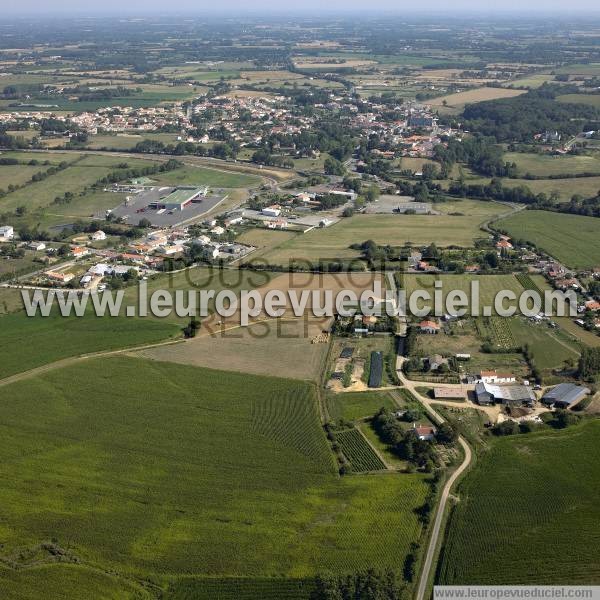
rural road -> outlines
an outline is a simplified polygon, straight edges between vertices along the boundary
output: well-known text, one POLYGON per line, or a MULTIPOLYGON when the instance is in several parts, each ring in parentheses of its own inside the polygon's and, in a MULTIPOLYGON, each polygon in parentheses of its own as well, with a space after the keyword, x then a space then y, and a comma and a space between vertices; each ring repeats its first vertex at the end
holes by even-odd
MULTIPOLYGON (((470 466, 472 459, 472 452, 469 445, 463 437, 459 436, 458 441, 464 452, 464 460, 445 483, 436 512, 426 553, 421 571, 419 582, 416 594, 416 600, 424 600, 433 566, 448 500, 454 484, 464 471, 470 466)), ((420 382, 414 382, 406 378, 402 370, 402 365, 405 358, 399 355, 396 366, 398 376, 403 386, 411 392, 420 402, 433 421, 439 425, 445 420, 415 388, 423 384, 420 382)))
POLYGON ((472 458, 471 449, 462 436, 459 436, 458 440, 464 452, 464 460, 447 481, 443 489, 437 510, 425 558, 422 569, 416 596, 416 600, 424 600, 432 568, 447 503, 450 493, 455 482, 460 476, 470 465, 472 458))

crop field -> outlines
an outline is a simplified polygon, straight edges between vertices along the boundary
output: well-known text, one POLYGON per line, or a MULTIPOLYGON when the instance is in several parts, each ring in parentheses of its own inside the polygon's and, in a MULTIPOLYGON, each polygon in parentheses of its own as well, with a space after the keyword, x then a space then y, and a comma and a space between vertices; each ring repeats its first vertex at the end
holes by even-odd
MULTIPOLYGON (((318 417, 315 390, 311 384, 120 357, 91 360, 4 387, 1 409, 0 472, 3 483, 0 493, 3 513, 1 557, 19 563, 28 553, 49 540, 78 558, 79 564, 119 575, 128 582, 150 578, 161 587, 182 577, 311 577, 323 571, 349 573, 368 568, 401 570, 411 543, 418 540, 422 529, 414 510, 423 504, 428 488, 426 475, 340 478, 318 417)), ((37 569, 23 568, 18 576, 42 586, 46 575, 37 569)), ((0 569, 0 583, 16 576, 0 569)))
POLYGON ((521 95, 526 92, 523 90, 513 90, 505 88, 487 87, 484 87, 439 97, 428 100, 428 104, 435 106, 446 106, 452 108, 461 108, 468 104, 503 98, 509 98, 521 95))
POLYGON ((144 319, 96 317, 90 314, 80 318, 76 317, 62 318, 57 313, 47 317, 28 317, 23 310, 0 316, 0 326, 2 333, 2 344, 0 344, 0 379, 52 362, 86 353, 116 349, 152 343, 180 335, 180 329, 172 324, 150 319, 144 319))
POLYGON ((600 265, 600 220, 590 217, 534 210, 527 210, 498 222, 498 226, 509 233, 513 238, 529 241, 572 268, 583 269, 600 265))
MULTIPOLYGON (((512 290, 517 296, 524 291, 522 286, 514 275, 470 275, 466 274, 456 275, 449 274, 435 275, 404 274, 404 286, 408 297, 417 290, 424 290, 429 292, 433 298, 435 282, 442 281, 442 298, 444 302, 449 291, 459 290, 467 294, 467 298, 471 299, 471 286, 475 283, 479 285, 479 296, 480 312, 486 306, 493 307, 495 296, 502 290, 512 290)), ((444 305, 441 311, 446 312, 444 305)))
MULTIPOLYGON (((512 163, 516 163, 520 175, 523 176, 529 174, 542 177, 588 173, 600 174, 600 158, 596 156, 553 156, 545 154, 536 154, 518 153, 504 153, 503 161, 512 163)), ((572 188, 576 189, 579 179, 571 180, 572 188)))
POLYGON ((511 584, 600 584, 600 565, 597 560, 600 549, 600 541, 596 525, 600 518, 600 506, 597 501, 600 466, 598 447, 600 440, 600 421, 596 420, 559 432, 512 436, 494 441, 489 451, 483 454, 459 486, 458 493, 460 500, 455 506, 451 515, 437 578, 439 583, 448 584, 506 585, 511 584))
POLYGON ((350 393, 329 394, 327 398, 327 406, 330 418, 334 421, 342 420, 352 421, 368 417, 372 417, 380 408, 384 407, 391 410, 398 407, 388 392, 354 392, 350 393))
POLYGON ((185 167, 167 173, 163 173, 153 178, 163 185, 193 185, 202 186, 206 185, 214 187, 231 188, 246 188, 256 186, 260 183, 260 178, 250 175, 239 173, 224 171, 202 167, 185 167))
POLYGON ((371 239, 382 246, 386 244, 401 246, 409 242, 416 244, 429 244, 434 240, 439 247, 451 245, 469 247, 473 245, 474 240, 486 236, 479 228, 482 223, 491 217, 506 212, 506 207, 495 203, 465 200, 435 205, 435 209, 443 213, 438 215, 358 215, 344 219, 332 226, 313 230, 303 235, 299 235, 262 255, 264 260, 272 264, 285 264, 294 259, 312 261, 358 258, 358 252, 350 249, 350 245, 371 239))
POLYGON ((353 472, 358 473, 385 470, 386 466, 374 451, 357 428, 335 432, 335 437, 343 454, 349 461, 353 472))
POLYGON ((543 291, 538 285, 532 278, 529 274, 523 273, 517 273, 516 276, 517 281, 520 283, 525 290, 535 291, 537 293, 541 296, 543 296, 543 291))
POLYGON ((325 362, 328 344, 312 344, 311 340, 327 327, 327 323, 320 320, 295 319, 295 320, 274 320, 250 326, 221 331, 218 326, 212 335, 199 336, 183 344, 159 347, 141 351, 138 355, 150 359, 211 368, 226 368, 231 371, 244 372, 262 375, 275 375, 292 379, 317 380, 325 362))
POLYGON ((554 76, 550 74, 539 73, 537 74, 528 75, 522 78, 510 81, 503 85, 503 87, 510 87, 521 88, 536 89, 542 86, 546 82, 554 80, 554 76))

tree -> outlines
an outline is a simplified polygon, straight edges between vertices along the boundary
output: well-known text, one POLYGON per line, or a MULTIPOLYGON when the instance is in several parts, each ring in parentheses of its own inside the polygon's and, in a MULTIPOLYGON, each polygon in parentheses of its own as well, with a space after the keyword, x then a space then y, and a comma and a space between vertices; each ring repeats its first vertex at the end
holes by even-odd
POLYGON ((201 322, 194 317, 192 317, 189 323, 183 330, 184 336, 187 338, 194 338, 197 334, 197 333, 201 326, 201 322))
POLYGON ((445 422, 438 426, 437 433, 437 439, 442 443, 447 444, 454 443, 458 437, 458 433, 449 423, 445 422))
POLYGON ((343 176, 345 174, 346 170, 342 162, 332 157, 328 157, 324 162, 324 172, 329 175, 343 176))

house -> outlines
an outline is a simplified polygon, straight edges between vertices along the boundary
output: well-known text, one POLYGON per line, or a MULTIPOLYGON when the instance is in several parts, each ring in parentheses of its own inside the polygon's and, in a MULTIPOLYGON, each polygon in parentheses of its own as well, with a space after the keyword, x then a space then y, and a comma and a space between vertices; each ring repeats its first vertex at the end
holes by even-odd
POLYGON ((432 441, 435 439, 436 429, 430 426, 423 426, 413 423, 413 427, 412 431, 416 436, 419 440, 426 441, 432 441))
POLYGON ((547 406, 553 406, 557 408, 567 408, 591 393, 591 389, 571 383, 561 383, 553 388, 553 389, 545 393, 541 400, 542 403, 547 406))
POLYGON ((422 255, 421 253, 417 251, 413 251, 409 257, 408 258, 408 263, 409 267, 414 269, 418 268, 419 263, 422 261, 422 255))
POLYGON ((475 392, 477 403, 481 405, 487 405, 497 403, 509 406, 522 406, 533 407, 535 400, 535 396, 533 392, 529 387, 522 385, 495 385, 483 382, 478 382, 475 387, 475 392))
POLYGON ((437 322, 430 320, 424 320, 419 324, 419 328, 421 333, 432 334, 436 334, 440 331, 440 326, 437 322))
POLYGON ((91 238, 94 241, 102 241, 106 240, 106 236, 107 237, 105 232, 101 230, 92 233, 91 238))
POLYGON ((277 219, 269 220, 267 223, 267 228, 272 229, 286 229, 288 226, 288 221, 285 219, 279 218, 277 219))
POLYGON ((11 240, 14 236, 14 230, 12 226, 4 226, 0 227, 0 241, 7 241, 11 240))
POLYGON ((262 209, 262 214, 266 216, 275 217, 279 217, 281 213, 281 207, 278 205, 272 205, 262 209))
POLYGON ((66 273, 50 271, 46 273, 48 279, 64 284, 69 283, 75 276, 71 273, 66 273))
POLYGON ((205 235, 200 235, 192 242, 199 245, 204 245, 202 246, 209 244, 211 241, 210 237, 209 237, 205 235))
POLYGON ((439 353, 425 358, 425 361, 430 371, 435 371, 439 369, 443 365, 448 365, 448 359, 443 357, 439 353))
POLYGON ((586 310, 595 311, 599 311, 600 309, 600 302, 594 300, 590 300, 585 303, 585 306, 586 310))
POLYGON ((496 384, 500 384, 513 383, 516 381, 516 377, 512 374, 504 373, 499 373, 495 370, 491 371, 480 371, 480 379, 483 383, 496 384))
POLYGON ((76 246, 71 249, 72 254, 75 258, 79 258, 85 256, 89 254, 89 250, 87 248, 83 247, 76 246))
POLYGON ((29 249, 35 251, 42 251, 46 249, 46 244, 43 242, 32 242, 27 245, 28 250, 29 249))
POLYGON ((233 225, 239 224, 243 222, 243 213, 240 211, 234 211, 227 216, 224 221, 225 227, 229 227, 233 225))
POLYGON ((215 226, 210 230, 210 234, 211 233, 218 236, 222 235, 225 233, 225 229, 221 226, 215 226))
POLYGON ((204 255, 205 257, 210 259, 214 259, 218 258, 220 251, 220 246, 211 244, 206 246, 203 249, 204 255))
POLYGON ((495 246, 497 250, 501 251, 504 250, 508 250, 513 249, 513 245, 507 240, 502 239, 497 242, 495 246))
POLYGON ((80 285, 85 288, 89 287, 93 279, 91 275, 87 274, 80 279, 80 285))

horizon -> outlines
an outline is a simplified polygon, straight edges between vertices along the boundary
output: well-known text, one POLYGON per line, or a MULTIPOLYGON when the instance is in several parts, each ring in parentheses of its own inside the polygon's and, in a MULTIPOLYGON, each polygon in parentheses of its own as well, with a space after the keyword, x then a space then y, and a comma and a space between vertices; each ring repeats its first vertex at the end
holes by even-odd
POLYGON ((302 14, 327 15, 348 15, 368 13, 373 16, 394 14, 400 16, 428 17, 433 16, 472 15, 478 17, 489 15, 497 16, 526 15, 542 17, 549 16, 580 16, 591 13, 600 16, 600 7, 592 0, 575 0, 567 9, 561 0, 536 0, 525 5, 517 0, 510 0, 502 5, 489 1, 483 3, 470 0, 459 0, 450 6, 440 0, 434 0, 425 7, 421 6, 417 8, 410 2, 399 3, 388 0, 376 0, 367 7, 356 0, 332 0, 325 9, 318 0, 311 0, 293 8, 284 7, 269 0, 254 2, 251 6, 239 0, 226 0, 217 6, 198 6, 196 2, 188 0, 174 0, 166 10, 164 3, 153 0, 146 1, 134 0, 124 4, 115 0, 107 0, 99 6, 83 6, 75 0, 64 0, 59 7, 49 7, 39 0, 8 0, 3 8, 4 15, 15 17, 40 17, 72 15, 76 16, 133 17, 142 18, 152 16, 225 16, 232 18, 234 10, 238 15, 271 16, 281 16, 302 14))

